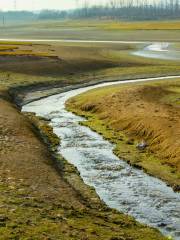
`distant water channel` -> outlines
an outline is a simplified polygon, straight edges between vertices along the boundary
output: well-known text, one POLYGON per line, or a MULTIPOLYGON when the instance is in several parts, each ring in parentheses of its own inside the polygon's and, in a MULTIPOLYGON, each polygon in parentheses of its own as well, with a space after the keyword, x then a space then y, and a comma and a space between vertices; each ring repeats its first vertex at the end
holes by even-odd
POLYGON ((161 59, 172 60, 180 60, 180 50, 175 49, 171 48, 171 44, 173 47, 173 43, 163 42, 156 42, 156 43, 148 41, 136 41, 106 40, 93 40, 73 39, 43 39, 45 38, 39 39, 34 39, 8 38, 0 38, 0 41, 21 42, 30 42, 35 43, 33 42, 48 43, 86 43, 107 44, 132 44, 139 45, 139 50, 132 51, 131 54, 134 55, 142 57, 151 58, 161 59))
MULTIPOLYGON (((132 167, 124 161, 116 157, 113 153, 114 146, 99 135, 88 128, 80 125, 78 121, 84 121, 85 119, 65 110, 65 102, 72 97, 92 89, 110 85, 141 81, 151 81, 165 78, 150 78, 152 79, 115 82, 110 82, 73 90, 45 98, 28 104, 23 107, 22 111, 33 112, 40 116, 50 119, 50 123, 53 127, 54 131, 61 139, 61 144, 59 147, 59 153, 63 155, 69 162, 77 167, 85 183, 95 188, 100 197, 109 207, 114 208, 122 212, 130 215, 140 222, 158 228, 163 234, 173 236, 176 240, 180 239, 180 194, 175 192, 162 181, 148 175, 142 171, 132 167)), ((168 79, 173 78, 173 76, 166 78, 168 79)))
POLYGON ((155 43, 149 44, 142 49, 141 49, 137 51, 132 52, 132 54, 137 56, 149 58, 163 59, 166 60, 180 60, 180 51, 178 51, 170 47, 171 45, 171 44, 164 42, 159 42, 155 43))

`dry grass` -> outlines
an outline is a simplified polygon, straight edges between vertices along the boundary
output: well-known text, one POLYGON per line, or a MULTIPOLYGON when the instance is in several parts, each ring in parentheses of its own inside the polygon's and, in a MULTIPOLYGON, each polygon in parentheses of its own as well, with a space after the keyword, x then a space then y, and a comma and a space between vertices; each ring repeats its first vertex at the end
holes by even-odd
POLYGON ((112 22, 108 24, 108 22, 104 27, 104 29, 109 30, 180 30, 180 21, 158 21, 145 21, 141 22, 112 22))
POLYGON ((0 45, 0 52, 3 51, 1 52, 8 51, 12 51, 18 48, 17 46, 13 46, 9 45, 11 46, 5 46, 7 45, 3 46, 0 45))
MULTIPOLYGON (((5 240, 14 239, 36 239, 41 240, 50 239, 54 240, 58 239, 73 240, 87 239, 92 240, 107 239, 111 240, 115 239, 148 240, 166 240, 158 231, 138 223, 132 218, 113 210, 109 209, 103 205, 93 189, 85 185, 78 174, 76 169, 60 156, 58 158, 58 171, 54 159, 47 149, 47 148, 33 132, 32 126, 23 115, 19 113, 15 107, 9 102, 0 96, 0 193, 0 239, 5 240)), ((57 145, 57 140, 52 133, 52 129, 48 127, 44 121, 40 122, 37 118, 34 123, 42 132, 42 134, 51 135, 49 139, 53 148, 57 145)))
MULTIPOLYGON (((0 27, 1 33, 1 38, 5 38, 20 39, 18 38, 27 39, 65 39, 100 40, 118 40, 127 41, 131 40, 138 41, 154 41, 179 42, 180 38, 179 21, 147 21, 131 22, 111 21, 96 19, 93 20, 91 19, 82 20, 64 21, 57 20, 37 21, 25 24, 15 25, 10 25, 5 28, 0 27)), ((28 45, 29 43, 20 42, 19 44, 24 44, 28 45)))
POLYGON ((15 41, 13 46, 13 42, 0 42, 0 56, 20 56, 25 56, 42 57, 55 57, 57 56, 52 53, 53 52, 49 53, 44 51, 45 52, 38 51, 38 46, 40 45, 33 45, 28 43, 26 44, 22 42, 22 43, 19 42, 15 43, 15 41), (35 50, 33 46, 36 46, 36 48, 35 50))
MULTIPOLYGON (((8 55, 0 56, 0 73, 1 89, 6 89, 11 86, 34 84, 35 83, 53 83, 56 81, 74 84, 80 82, 86 82, 94 80, 106 80, 123 79, 141 77, 176 74, 180 74, 180 66, 178 61, 157 60, 141 58, 134 56, 130 56, 129 52, 135 47, 128 44, 123 45, 103 44, 96 45, 90 43, 88 44, 72 43, 45 45, 12 45, 19 48, 15 49, 12 56, 12 52, 7 52, 8 55), (49 56, 53 54, 56 58, 40 56, 45 51, 49 56), (18 56, 18 52, 24 54, 18 56)), ((135 128, 140 129, 141 125, 138 119, 135 128)), ((137 115, 132 116, 129 117, 135 121, 137 115)), ((173 157, 174 160, 171 163, 173 168, 176 161, 173 157)), ((126 118, 124 124, 129 121, 126 118)), ((163 150, 162 154, 166 154, 163 150)), ((124 98, 129 103, 128 99, 124 98)))
MULTIPOLYGON (((128 55, 136 46, 128 44, 117 44, 119 45, 110 44, 76 43, 70 43, 42 44, 30 44, 26 45, 25 44, 18 45, 12 45, 18 49, 11 51, 0 51, 0 76, 1 86, 8 87, 14 85, 27 85, 31 83, 60 81, 64 80, 73 83, 98 80, 108 80, 121 79, 150 76, 178 74, 180 73, 180 66, 178 61, 168 61, 148 59, 128 55)), ((11 45, 0 45, 3 47, 7 47, 11 45)))
MULTIPOLYGON (((110 140, 116 141, 117 146, 115 150, 118 156, 122 157, 122 145, 119 145, 118 138, 124 133, 124 140, 128 144, 132 144, 133 155, 129 158, 125 155, 127 160, 136 165, 143 168, 150 173, 166 181, 173 186, 177 188, 177 185, 180 185, 180 131, 180 107, 179 102, 180 80, 171 82, 169 81, 158 83, 139 84, 131 86, 119 86, 100 89, 92 91, 74 98, 68 103, 68 108, 78 113, 95 118, 93 126, 97 130, 100 124, 99 120, 115 133, 109 136, 110 140), (141 154, 136 148, 136 145, 143 140, 149 144, 146 152, 141 154)), ((107 136, 107 132, 103 134, 107 136)))
POLYGON ((77 29, 81 28, 81 29, 85 28, 94 29, 115 30, 180 30, 180 21, 176 20, 177 21, 138 21, 134 22, 134 21, 129 22, 123 21, 103 20, 95 19, 94 20, 90 19, 86 19, 82 21, 80 20, 76 20, 70 21, 72 20, 64 21, 42 21, 32 24, 35 26, 41 28, 66 28, 72 28, 77 29))
POLYGON ((32 46, 32 44, 28 42, 19 41, 21 42, 13 41, 0 41, 0 46, 3 45, 8 45, 23 46, 32 46))
MULTIPOLYGON (((18 56, 16 57, 21 56, 25 56, 40 57, 56 57, 55 55, 51 55, 47 53, 40 52, 36 53, 38 52, 33 52, 29 50, 25 50, 11 51, 1 51, 1 48, 0 50, 0 56, 18 56)), ((11 49, 6 49, 9 50, 11 49)))

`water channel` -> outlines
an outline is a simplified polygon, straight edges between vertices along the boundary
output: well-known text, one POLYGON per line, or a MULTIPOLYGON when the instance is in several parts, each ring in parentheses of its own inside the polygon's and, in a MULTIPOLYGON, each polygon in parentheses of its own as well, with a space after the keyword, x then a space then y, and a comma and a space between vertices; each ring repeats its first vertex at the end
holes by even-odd
POLYGON ((44 117, 50 120, 50 125, 53 126, 54 131, 61 139, 61 144, 58 150, 61 155, 71 163, 77 167, 85 183, 95 188, 97 193, 104 202, 109 206, 134 217, 139 221, 159 229, 163 234, 173 236, 175 240, 180 240, 180 194, 175 192, 162 181, 148 175, 141 170, 136 169, 121 159, 117 158, 113 153, 114 146, 99 135, 88 128, 80 125, 79 122, 86 119, 75 115, 65 109, 65 102, 72 97, 92 89, 118 84, 134 83, 134 82, 174 79, 174 75, 169 77, 143 79, 129 81, 109 82, 83 88, 73 90, 55 95, 36 101, 30 103, 23 106, 22 111, 33 112, 40 116, 44 117))

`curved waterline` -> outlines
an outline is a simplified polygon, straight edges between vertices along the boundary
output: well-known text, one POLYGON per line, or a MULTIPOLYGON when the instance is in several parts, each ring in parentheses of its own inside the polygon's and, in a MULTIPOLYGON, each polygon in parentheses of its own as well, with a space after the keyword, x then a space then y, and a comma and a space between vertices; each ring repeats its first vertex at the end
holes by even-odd
POLYGON ((85 183, 95 188, 98 194, 104 201, 110 207, 133 216, 140 222, 153 226, 161 230, 164 234, 173 236, 176 239, 180 239, 180 194, 175 192, 162 181, 148 175, 142 171, 132 167, 124 161, 116 157, 113 153, 114 146, 97 134, 86 127, 79 125, 79 121, 85 120, 65 110, 65 102, 70 98, 79 94, 95 88, 119 84, 148 81, 172 79, 176 76, 169 77, 164 77, 127 81, 109 82, 92 86, 69 91, 42 99, 28 104, 23 107, 22 111, 33 112, 40 116, 50 119, 52 125, 55 133, 61 138, 61 144, 59 147, 59 153, 63 155, 68 161, 77 167, 85 183))
POLYGON ((137 51, 132 52, 132 54, 137 56, 149 58, 161 59, 168 60, 180 60, 180 52, 174 49, 170 49, 170 43, 162 42, 156 42, 158 43, 153 43, 149 44, 142 49, 141 49, 137 51))

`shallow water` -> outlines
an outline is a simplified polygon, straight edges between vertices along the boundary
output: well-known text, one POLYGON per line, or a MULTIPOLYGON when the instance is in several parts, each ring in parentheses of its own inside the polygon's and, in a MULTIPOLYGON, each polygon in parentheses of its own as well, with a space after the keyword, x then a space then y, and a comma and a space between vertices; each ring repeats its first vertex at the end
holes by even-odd
MULTIPOLYGON (((119 84, 123 84, 129 82, 136 82, 140 80, 134 80, 132 81, 106 83, 80 89, 70 91, 45 98, 35 102, 30 103, 24 106, 22 110, 29 112, 35 112, 38 116, 42 116, 51 120, 50 124, 53 126, 54 131, 61 139, 61 144, 58 150, 68 161, 77 167, 85 183, 94 187, 101 198, 108 206, 135 217, 140 222, 156 227, 166 235, 174 236, 175 239, 180 239, 180 194, 176 193, 162 181, 148 175, 140 170, 136 169, 114 155, 112 150, 114 146, 99 135, 86 127, 79 125, 79 121, 85 120, 65 110, 65 102, 70 98, 91 89, 104 86, 119 84)), ((150 78, 145 81, 151 81, 156 79, 150 78)), ((159 80, 164 78, 155 78, 159 80)), ((169 79, 174 77, 168 77, 169 79)))
POLYGON ((141 49, 137 51, 132 52, 133 55, 149 58, 163 59, 172 60, 180 60, 180 51, 178 51, 174 49, 170 48, 170 44, 169 43, 157 42, 158 43, 153 43, 149 45, 149 44, 143 49, 141 49))

